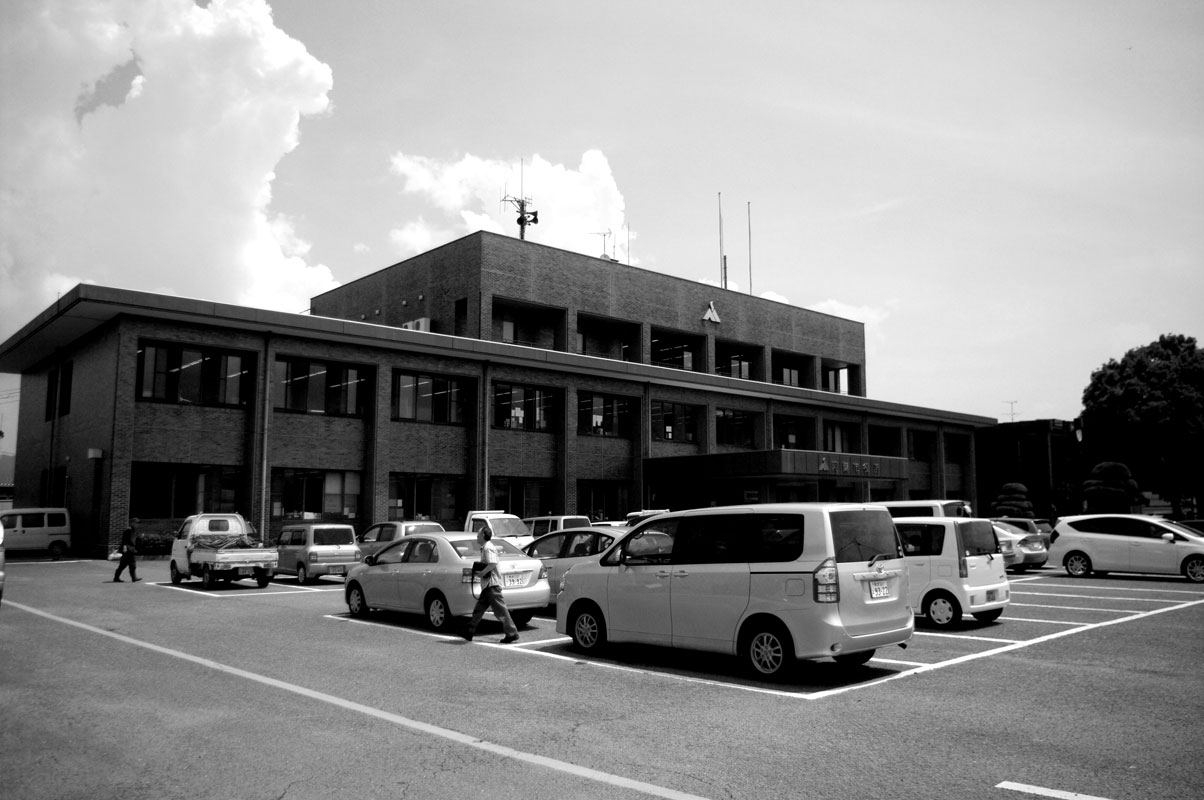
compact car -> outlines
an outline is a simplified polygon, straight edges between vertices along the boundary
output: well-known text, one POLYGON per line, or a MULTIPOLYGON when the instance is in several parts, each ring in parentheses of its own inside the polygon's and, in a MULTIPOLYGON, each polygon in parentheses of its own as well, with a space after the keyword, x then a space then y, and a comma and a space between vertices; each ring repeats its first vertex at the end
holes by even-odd
POLYGON ((1047 550, 1051 543, 1052 527, 1047 520, 1017 517, 996 517, 992 521, 1003 522, 1018 528, 1032 535, 1036 535, 1042 538, 1047 550))
POLYGON ((550 590, 550 604, 555 605, 560 588, 561 578, 567 569, 606 550, 620 534, 626 531, 626 527, 591 526, 575 528, 543 536, 524 547, 523 551, 533 558, 538 558, 547 567, 550 590))
POLYGON ((992 524, 989 520, 959 517, 899 517, 894 520, 905 551, 910 590, 909 600, 916 613, 922 615, 933 627, 944 628, 958 623, 966 612, 981 622, 992 622, 1000 617, 1010 601, 1010 588, 992 524))
POLYGON ((357 537, 357 542, 363 556, 374 554, 391 542, 410 534, 444 532, 444 528, 440 523, 427 520, 413 520, 409 521, 391 521, 374 524, 357 537))
POLYGON ((356 543, 354 530, 351 525, 338 523, 302 523, 298 524, 286 524, 276 542, 278 562, 273 574, 296 575, 299 584, 308 583, 323 575, 333 575, 344 576, 351 567, 361 560, 361 552, 356 543))
POLYGON ((1000 548, 1005 560, 1005 566, 1015 572, 1022 572, 1028 569, 1041 567, 1048 562, 1048 550, 1044 540, 1039 533, 1030 533, 1018 527, 999 520, 992 521, 1000 548))
MULTIPOLYGON (((449 629, 455 619, 471 615, 480 592, 479 578, 474 576, 472 567, 482 554, 475 534, 462 531, 410 535, 389 544, 351 569, 346 578, 345 599, 352 616, 363 617, 378 609, 424 614, 431 628, 441 631, 449 629)), ((548 606, 550 592, 546 568, 539 560, 531 558, 507 541, 494 539, 499 555, 499 572, 503 580, 502 595, 516 625, 525 625, 537 611, 548 606)))
POLYGON ((1130 514, 1096 514, 1062 517, 1054 528, 1050 560, 1062 565, 1071 577, 1085 577, 1093 572, 1102 575, 1109 571, 1174 575, 1181 574, 1193 583, 1204 583, 1204 535, 1190 528, 1159 517, 1130 514))

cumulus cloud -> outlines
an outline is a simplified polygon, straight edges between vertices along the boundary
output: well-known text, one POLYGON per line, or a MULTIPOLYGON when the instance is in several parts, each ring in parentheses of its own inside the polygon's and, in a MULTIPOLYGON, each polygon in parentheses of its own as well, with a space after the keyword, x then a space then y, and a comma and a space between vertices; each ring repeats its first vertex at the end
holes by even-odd
POLYGON ((327 112, 332 71, 276 26, 265 0, 215 0, 203 8, 191 0, 38 0, 17 0, 7 6, 0 41, 5 130, 0 145, 0 334, 7 335, 79 281, 295 311, 308 307, 308 297, 336 286, 329 268, 306 261, 308 247, 287 219, 269 212, 275 165, 298 144, 300 118, 327 112))
POLYGON ((392 171, 403 179, 402 192, 420 196, 445 214, 445 219, 409 221, 391 232, 391 240, 402 258, 478 230, 517 234, 517 208, 502 199, 506 196, 518 198, 522 191, 533 200, 530 208, 539 212, 539 224, 526 227, 527 240, 594 256, 603 252, 627 263, 627 236, 624 201, 605 155, 596 149, 585 152, 576 167, 551 163, 537 155, 519 164, 514 161, 489 160, 468 154, 452 162, 398 152, 392 158, 392 171))

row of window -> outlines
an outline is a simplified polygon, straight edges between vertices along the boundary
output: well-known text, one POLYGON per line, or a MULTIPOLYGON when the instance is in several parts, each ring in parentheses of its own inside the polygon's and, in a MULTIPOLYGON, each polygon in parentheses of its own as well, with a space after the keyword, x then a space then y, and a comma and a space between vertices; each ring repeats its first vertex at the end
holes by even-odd
MULTIPOLYGON (((146 342, 138 350, 137 396, 140 400, 222 407, 245 407, 254 394, 256 354, 228 349, 146 342)), ((371 368, 330 361, 280 356, 274 361, 272 395, 275 410, 335 416, 363 416, 371 392, 371 368)), ((392 371, 391 418, 450 425, 466 425, 475 396, 475 380, 400 370, 392 371)), ((559 393, 555 389, 498 381, 492 387, 491 402, 494 426, 529 431, 556 431, 559 427, 559 393)), ((580 391, 577 402, 577 434, 630 439, 634 435, 637 404, 633 397, 580 391)), ((653 399, 650 406, 651 437, 657 441, 694 442, 700 437, 701 407, 653 399)), ((716 440, 718 444, 753 448, 761 414, 734 409, 715 410, 716 440)), ((808 418, 781 417, 775 428, 774 447, 811 450, 813 421, 808 418)), ((824 427, 823 448, 838 452, 859 451, 857 425, 830 421, 824 427)), ((48 418, 69 408, 70 364, 52 375, 58 406, 47 403, 48 418)))

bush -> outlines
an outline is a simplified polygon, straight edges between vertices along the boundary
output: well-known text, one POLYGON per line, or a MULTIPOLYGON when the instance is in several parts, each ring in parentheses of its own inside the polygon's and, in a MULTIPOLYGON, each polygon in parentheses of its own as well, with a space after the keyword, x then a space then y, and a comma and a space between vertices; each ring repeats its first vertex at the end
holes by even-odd
POLYGON ((166 555, 170 553, 174 539, 174 533, 160 533, 148 532, 138 534, 135 538, 135 546, 139 555, 166 555))

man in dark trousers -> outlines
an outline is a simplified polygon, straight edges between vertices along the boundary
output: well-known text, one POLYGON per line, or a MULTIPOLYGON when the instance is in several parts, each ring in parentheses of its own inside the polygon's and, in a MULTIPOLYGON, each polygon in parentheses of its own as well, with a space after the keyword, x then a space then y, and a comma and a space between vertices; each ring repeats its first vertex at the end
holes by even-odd
POLYGON ((141 579, 136 576, 136 563, 135 559, 136 551, 136 524, 140 521, 136 518, 130 518, 128 527, 123 531, 121 545, 121 558, 112 582, 123 582, 120 575, 128 566, 131 582, 137 582, 141 579))
POLYGON ((496 618, 502 623, 505 634, 501 644, 510 644, 516 642, 519 638, 516 626, 511 617, 502 596, 502 581, 498 572, 499 558, 496 547, 491 541, 492 537, 492 530, 486 524, 477 534, 478 543, 481 547, 481 559, 482 569, 480 570, 481 592, 474 609, 470 623, 461 636, 471 642, 477 626, 486 610, 491 608, 496 618))

